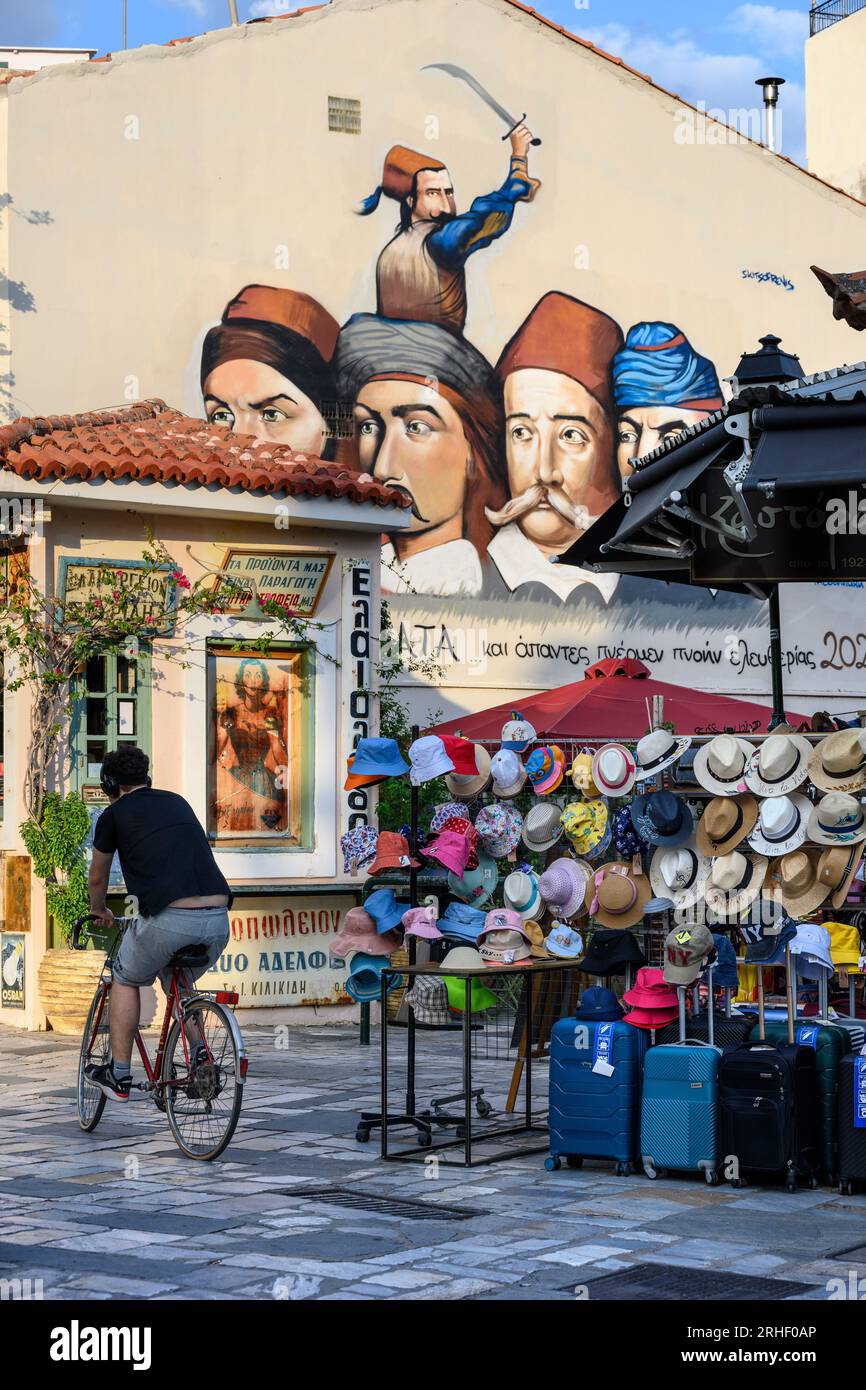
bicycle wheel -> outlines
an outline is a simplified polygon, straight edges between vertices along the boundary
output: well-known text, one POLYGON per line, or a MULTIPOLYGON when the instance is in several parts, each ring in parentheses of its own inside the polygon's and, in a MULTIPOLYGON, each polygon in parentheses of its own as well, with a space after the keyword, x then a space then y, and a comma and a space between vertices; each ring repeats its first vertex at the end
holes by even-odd
POLYGON ((78 1108, 80 1129, 89 1132, 96 1128, 106 1103, 106 1095, 97 1088, 87 1083, 85 1076, 85 1066, 93 1064, 99 1066, 107 1064, 111 1056, 109 1031, 110 1013, 110 988, 100 983, 97 987, 87 1018, 83 1033, 79 1062, 78 1085, 78 1108))
POLYGON ((189 1016, 197 1020, 208 1049, 209 1059, 193 1068, 187 1055, 195 1050, 187 1040, 185 1047, 182 1025, 176 1018, 168 1037, 162 1072, 166 1113, 174 1139, 185 1156, 199 1160, 212 1160, 222 1153, 230 1141, 237 1125, 243 1097, 243 1080, 234 1019, 225 1007, 210 1000, 202 999, 190 1012, 189 1016))

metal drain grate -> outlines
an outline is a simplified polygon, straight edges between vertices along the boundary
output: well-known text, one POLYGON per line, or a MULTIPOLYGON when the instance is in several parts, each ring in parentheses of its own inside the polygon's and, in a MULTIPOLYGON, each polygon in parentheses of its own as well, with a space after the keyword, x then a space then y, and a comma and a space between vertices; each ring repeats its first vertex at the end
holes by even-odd
POLYGON ((731 1273, 655 1264, 637 1264, 631 1268, 603 1276, 588 1283, 588 1300, 623 1301, 639 1300, 742 1301, 753 1299, 765 1301, 779 1300, 814 1291, 815 1285, 731 1273))
POLYGON ((390 1198, 373 1194, 334 1188, 316 1188, 284 1190, 277 1195, 285 1195, 301 1201, 308 1201, 344 1207, 397 1217, 407 1220, 439 1220, 460 1221, 490 1215, 487 1211, 471 1208, 454 1208, 438 1204, 414 1202, 406 1199, 390 1198))

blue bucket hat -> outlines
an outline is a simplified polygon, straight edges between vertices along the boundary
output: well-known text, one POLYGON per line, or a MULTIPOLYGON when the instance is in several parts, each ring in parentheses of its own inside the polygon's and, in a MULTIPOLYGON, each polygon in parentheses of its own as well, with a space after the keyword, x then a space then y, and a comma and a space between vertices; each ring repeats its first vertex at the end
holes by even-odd
POLYGON ((642 850, 642 842, 632 823, 629 807, 624 806, 617 811, 613 819, 613 828, 612 835, 614 844, 619 854, 625 858, 631 858, 642 850))
POLYGON ((486 918, 484 912, 466 903, 459 901, 449 901, 443 917, 438 920, 437 925, 444 937, 476 946, 478 933, 483 929, 486 918))
POLYGON ((375 890, 363 901, 363 907, 373 919, 378 933, 383 934, 400 925, 408 904, 398 904, 392 888, 383 887, 375 890))
MULTIPOLYGON (((376 1002, 381 996, 382 973, 389 968, 389 957, 371 955, 357 951, 352 957, 345 986, 346 991, 357 1003, 376 1002)), ((400 984, 402 976, 395 975, 387 982, 387 992, 390 992, 400 984)))
POLYGON ((694 829, 693 817, 685 801, 666 790, 641 794, 633 799, 629 807, 632 824, 639 837, 646 843, 658 846, 679 846, 691 837, 694 829))
POLYGON ((409 771, 409 764, 403 759, 395 740, 386 738, 362 738, 357 743, 353 762, 350 771, 352 776, 398 777, 409 771))
POLYGON ((478 853, 478 866, 474 869, 465 871, 461 877, 449 871, 447 883, 450 892, 475 907, 479 907, 489 899, 498 886, 499 874, 497 863, 492 857, 482 851, 478 853))
POLYGON ((574 1017, 579 1020, 593 1022, 609 1022, 621 1020, 623 1016, 623 1010, 614 992, 610 989, 598 987, 589 987, 582 992, 574 1017))
POLYGON ((736 957, 733 945, 728 937, 720 933, 713 932, 712 935, 716 950, 716 957, 713 967, 713 974, 712 978, 714 987, 723 988, 738 989, 739 984, 736 957))

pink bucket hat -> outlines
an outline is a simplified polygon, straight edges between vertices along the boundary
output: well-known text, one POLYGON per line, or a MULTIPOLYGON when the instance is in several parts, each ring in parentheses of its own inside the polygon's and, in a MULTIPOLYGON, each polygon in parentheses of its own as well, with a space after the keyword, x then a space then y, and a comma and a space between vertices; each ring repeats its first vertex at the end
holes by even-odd
POLYGON ((437 909, 431 906, 411 908, 404 914, 402 919, 406 936, 414 936, 430 940, 442 940, 442 934, 437 925, 437 909))
POLYGON ((529 959, 531 954, 531 939, 519 914, 511 908, 494 908, 486 914, 484 926, 478 936, 478 949, 486 965, 510 965, 529 959))
POLYGON ((356 906, 350 909, 345 916, 342 929, 330 942, 330 950, 337 957, 345 960, 356 951, 371 955, 390 956, 401 944, 401 934, 395 930, 379 934, 373 919, 365 909, 356 906))
POLYGON ((427 857, 436 861, 460 878, 467 867, 471 847, 467 835, 444 829, 429 847, 423 849, 422 853, 427 857))

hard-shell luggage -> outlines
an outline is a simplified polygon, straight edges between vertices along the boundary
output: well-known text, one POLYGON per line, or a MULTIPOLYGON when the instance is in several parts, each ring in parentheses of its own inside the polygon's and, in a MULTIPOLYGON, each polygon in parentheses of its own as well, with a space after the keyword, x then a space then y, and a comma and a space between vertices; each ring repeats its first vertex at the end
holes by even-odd
POLYGON ((618 1175, 630 1173, 636 1160, 640 1106, 641 1069, 647 1041, 644 1032, 621 1021, 601 1023, 569 1018, 557 1021, 551 1032, 549 1074, 549 1125, 550 1156, 544 1165, 550 1170, 559 1169, 563 1156, 575 1168, 587 1157, 616 1159, 618 1175))
MULTIPOLYGON (((747 1041, 757 1020, 757 1014, 753 1011, 729 1014, 715 1009, 712 1022, 714 1045, 725 1051, 738 1046, 747 1041)), ((691 1014, 686 1021, 686 1038, 710 1042, 710 1022, 708 1013, 704 1011, 699 1014, 691 1014)), ((678 1024, 670 1024, 656 1032, 656 1045, 675 1043, 679 1040, 678 1024)))
POLYGON ((841 1059, 839 1070, 838 1112, 838 1161, 839 1189, 841 1193, 852 1194, 854 1181, 866 1182, 866 1055, 851 1053, 841 1059))
POLYGON ((679 1030, 682 1041, 650 1047, 645 1057, 641 1111, 640 1148, 643 1167, 648 1177, 654 1178, 668 1169, 703 1172, 709 1184, 718 1183, 718 1079, 721 1050, 713 1044, 714 1020, 712 1013, 707 1016, 709 1042, 685 1037, 686 1024, 684 987, 679 987, 680 1015, 679 1030))
MULTIPOLYGON (((797 1018, 794 1022, 795 1043, 815 1050, 820 1107, 821 1145, 820 1167, 828 1174, 830 1182, 835 1182, 837 1173, 837 1100, 839 1065, 843 1057, 852 1050, 851 1034, 846 1029, 817 1018, 797 1018)), ((766 1040, 771 1043, 784 1044, 788 1038, 787 1024, 777 1022, 766 1025, 766 1040)), ((756 1039, 758 1034, 756 1029, 751 1038, 756 1039)))
POLYGON ((860 1052, 866 1043, 866 1027, 862 1021, 845 1015, 835 1014, 829 1019, 833 1025, 844 1029, 850 1036, 850 1052, 860 1052))

